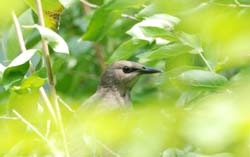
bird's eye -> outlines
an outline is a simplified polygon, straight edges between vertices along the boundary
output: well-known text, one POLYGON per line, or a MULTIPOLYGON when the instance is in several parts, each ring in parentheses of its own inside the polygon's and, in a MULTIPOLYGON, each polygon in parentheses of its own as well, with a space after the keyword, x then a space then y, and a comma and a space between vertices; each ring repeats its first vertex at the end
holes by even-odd
POLYGON ((128 73, 132 72, 132 69, 127 66, 124 66, 122 69, 124 73, 128 73))

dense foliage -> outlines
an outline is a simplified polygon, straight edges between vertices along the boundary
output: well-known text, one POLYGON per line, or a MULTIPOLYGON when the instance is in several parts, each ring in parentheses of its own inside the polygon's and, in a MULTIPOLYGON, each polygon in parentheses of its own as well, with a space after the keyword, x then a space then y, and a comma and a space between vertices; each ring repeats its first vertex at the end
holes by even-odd
POLYGON ((250 153, 249 146, 250 125, 249 116, 250 112, 248 95, 250 90, 249 46, 250 32, 250 2, 246 0, 141 0, 41 0, 44 20, 39 16, 38 5, 35 0, 16 0, 16 6, 7 1, 1 1, 1 6, 7 6, 1 13, 0 38, 0 156, 94 156, 149 157, 248 157, 250 153), (130 60, 162 69, 163 73, 150 76, 144 76, 140 79, 132 90, 133 110, 104 112, 88 111, 78 111, 78 108, 84 100, 95 92, 102 72, 106 65, 118 60, 130 60), (51 65, 46 61, 44 43, 48 43, 51 65), (21 25, 21 32, 23 36, 23 42, 18 33, 18 25, 21 25), (16 15, 9 10, 14 10, 18 16, 18 21, 13 20, 16 15), (52 67, 52 77, 48 66, 52 67), (56 97, 53 90, 55 83, 56 97), (40 25, 42 20, 46 26, 40 25))

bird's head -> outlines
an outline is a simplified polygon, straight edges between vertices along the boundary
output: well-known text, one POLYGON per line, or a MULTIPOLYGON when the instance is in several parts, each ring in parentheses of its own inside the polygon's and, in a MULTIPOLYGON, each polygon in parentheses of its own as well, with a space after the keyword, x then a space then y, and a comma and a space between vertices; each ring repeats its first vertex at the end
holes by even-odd
POLYGON ((149 67, 130 61, 117 61, 108 66, 101 78, 100 86, 103 87, 115 87, 124 90, 130 90, 133 86, 136 81, 140 75, 145 74, 159 73, 163 71, 153 68, 149 67))

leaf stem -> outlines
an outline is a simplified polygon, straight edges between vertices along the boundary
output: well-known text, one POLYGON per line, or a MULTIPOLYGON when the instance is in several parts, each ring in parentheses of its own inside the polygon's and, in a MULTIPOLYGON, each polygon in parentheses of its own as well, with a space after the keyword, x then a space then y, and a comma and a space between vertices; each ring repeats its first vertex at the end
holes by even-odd
MULTIPOLYGON (((16 12, 12 12, 12 16, 13 18, 14 24, 18 39, 19 44, 21 51, 21 53, 25 53, 23 52, 27 51, 25 44, 25 43, 21 29, 21 27, 17 17, 15 13, 16 12)), ((49 100, 43 87, 42 86, 39 90, 40 95, 47 106, 52 117, 55 122, 57 122, 56 115, 52 105, 49 100)), ((30 63, 30 72, 33 73, 34 71, 34 69, 32 63, 30 63)))
POLYGON ((204 62, 208 68, 209 70, 209 71, 214 73, 214 71, 210 65, 207 60, 202 53, 203 52, 199 52, 199 54, 201 58, 204 62))
POLYGON ((56 154, 57 151, 55 150, 57 150, 54 145, 50 142, 48 138, 47 138, 34 126, 19 113, 15 110, 12 110, 12 111, 17 117, 19 119, 25 124, 33 131, 42 139, 48 144, 54 154, 56 154))
MULTIPOLYGON (((63 124, 61 113, 57 97, 54 81, 53 75, 52 68, 49 51, 47 42, 42 36, 42 44, 46 66, 48 76, 50 91, 53 102, 55 106, 56 113, 59 126, 59 129, 61 133, 63 141, 64 150, 66 157, 69 157, 68 145, 67 144, 66 136, 63 124)), ((44 27, 45 27, 45 22, 43 14, 42 5, 41 0, 36 0, 37 12, 38 12, 39 24, 44 27)))

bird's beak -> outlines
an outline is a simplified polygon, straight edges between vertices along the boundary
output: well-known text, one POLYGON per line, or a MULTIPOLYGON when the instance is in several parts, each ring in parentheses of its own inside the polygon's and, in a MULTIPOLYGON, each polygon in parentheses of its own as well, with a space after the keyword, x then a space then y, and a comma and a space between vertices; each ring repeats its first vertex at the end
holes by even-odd
POLYGON ((160 73, 163 71, 161 70, 150 67, 144 66, 138 71, 142 74, 147 74, 156 73, 160 73))

